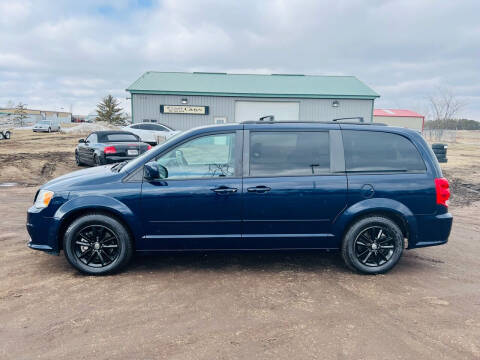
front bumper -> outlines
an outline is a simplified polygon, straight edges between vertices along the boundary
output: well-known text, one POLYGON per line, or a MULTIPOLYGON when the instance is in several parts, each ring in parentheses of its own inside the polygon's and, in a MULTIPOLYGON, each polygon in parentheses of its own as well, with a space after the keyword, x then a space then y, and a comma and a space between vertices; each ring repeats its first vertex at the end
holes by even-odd
POLYGON ((59 255, 59 246, 57 239, 58 221, 52 217, 47 217, 42 214, 42 209, 38 209, 33 206, 27 211, 27 225, 26 223, 27 230, 30 236, 30 240, 28 244, 29 248, 46 252, 52 254, 59 255))
POLYGON ((451 231, 453 220, 452 214, 447 212, 443 214, 431 216, 417 216, 418 230, 417 238, 415 243, 409 243, 409 248, 416 248, 440 245, 447 243, 451 231))

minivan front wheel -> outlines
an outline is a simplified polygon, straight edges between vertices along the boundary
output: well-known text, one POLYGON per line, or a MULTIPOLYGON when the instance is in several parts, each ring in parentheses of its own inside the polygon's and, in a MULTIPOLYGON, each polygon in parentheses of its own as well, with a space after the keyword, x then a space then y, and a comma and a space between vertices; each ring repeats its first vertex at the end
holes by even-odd
POLYGON ((384 273, 392 269, 399 260, 403 252, 404 246, 404 237, 402 232, 398 225, 393 221, 385 217, 379 216, 369 216, 361 219, 352 225, 347 232, 344 237, 342 245, 342 256, 347 266, 356 271, 367 274, 375 274, 384 273))
POLYGON ((93 213, 82 216, 71 223, 68 227, 65 233, 63 246, 66 257, 70 264, 83 273, 94 275, 101 275, 116 272, 128 264, 133 252, 133 248, 130 236, 128 232, 122 224, 114 218, 107 215, 93 213))

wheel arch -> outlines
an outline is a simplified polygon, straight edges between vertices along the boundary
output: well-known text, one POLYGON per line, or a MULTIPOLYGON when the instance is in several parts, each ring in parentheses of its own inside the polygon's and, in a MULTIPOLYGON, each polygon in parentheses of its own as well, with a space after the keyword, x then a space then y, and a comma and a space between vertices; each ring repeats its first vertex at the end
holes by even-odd
POLYGON ((78 197, 71 200, 58 209, 54 216, 57 221, 58 225, 56 233, 56 240, 59 251, 63 246, 63 237, 68 226, 76 219, 81 216, 88 214, 101 214, 112 217, 121 223, 127 230, 132 239, 132 243, 135 247, 136 241, 141 234, 141 229, 133 212, 126 205, 115 199, 102 196, 88 196, 84 197, 78 197))
POLYGON ((406 206, 392 199, 368 199, 355 204, 346 209, 333 225, 334 234, 342 241, 346 233, 353 224, 363 218, 376 215, 385 217, 396 223, 402 231, 404 237, 408 239, 409 247, 416 242, 417 232, 417 223, 414 215, 406 206))
POLYGON ((113 218, 122 224, 125 228, 129 234, 133 245, 135 249, 136 240, 134 233, 129 223, 117 212, 111 209, 105 208, 99 208, 94 207, 90 208, 83 208, 74 210, 65 215, 60 224, 58 229, 57 236, 57 245, 59 250, 63 250, 63 238, 68 227, 72 222, 80 217, 90 214, 100 215, 104 215, 113 218))

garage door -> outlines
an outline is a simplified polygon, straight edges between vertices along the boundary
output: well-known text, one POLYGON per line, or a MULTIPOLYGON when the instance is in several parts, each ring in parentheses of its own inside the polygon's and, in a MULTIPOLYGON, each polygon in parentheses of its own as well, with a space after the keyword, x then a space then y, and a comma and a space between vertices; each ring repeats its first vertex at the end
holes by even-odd
POLYGON ((239 122, 251 120, 257 120, 261 117, 266 116, 273 115, 275 119, 279 121, 292 120, 294 121, 299 119, 299 102, 273 102, 251 101, 237 101, 235 104, 235 121, 239 122))

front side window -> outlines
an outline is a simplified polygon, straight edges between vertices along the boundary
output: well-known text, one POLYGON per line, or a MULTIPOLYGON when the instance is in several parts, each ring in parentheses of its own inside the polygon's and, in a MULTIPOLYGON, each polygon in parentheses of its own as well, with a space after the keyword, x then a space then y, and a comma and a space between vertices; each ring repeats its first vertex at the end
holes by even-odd
POLYGON ((344 145, 346 170, 354 172, 392 172, 399 171, 403 172, 410 171, 425 171, 425 164, 418 151, 411 141, 404 137, 398 134, 384 132, 343 130, 342 133, 344 145))
POLYGON ((223 134, 209 135, 193 139, 181 145, 159 157, 156 161, 168 170, 168 179, 208 178, 223 177, 230 177, 235 175, 235 133, 223 134))
POLYGON ((324 174, 330 172, 329 133, 317 131, 313 132, 299 131, 294 132, 251 132, 250 137, 250 176, 296 176, 324 174))
POLYGON ((86 142, 91 143, 97 143, 97 134, 93 134, 89 135, 86 139, 86 142))

